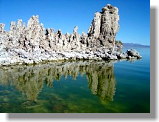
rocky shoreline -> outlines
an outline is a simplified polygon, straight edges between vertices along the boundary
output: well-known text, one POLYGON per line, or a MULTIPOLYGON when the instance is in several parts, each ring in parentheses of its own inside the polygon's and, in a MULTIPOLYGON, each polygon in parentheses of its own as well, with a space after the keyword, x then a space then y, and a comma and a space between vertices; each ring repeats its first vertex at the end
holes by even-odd
POLYGON ((26 64, 32 64, 41 62, 46 61, 72 60, 107 60, 130 59, 138 59, 142 58, 137 51, 132 49, 128 50, 124 53, 121 51, 123 47, 122 43, 120 41, 116 41, 115 37, 119 29, 119 25, 118 20, 119 22, 118 8, 109 4, 102 8, 102 12, 96 12, 90 27, 87 34, 84 31, 81 36, 77 31, 78 27, 76 25, 72 34, 66 33, 67 34, 62 34, 61 30, 57 30, 56 32, 52 32, 55 30, 49 28, 45 29, 42 24, 39 23, 39 16, 32 16, 28 21, 27 26, 20 20, 17 21, 17 26, 15 22, 11 22, 10 29, 7 33, 4 29, 5 25, 6 24, 0 23, 0 65, 5 66, 3 65, 26 64))
POLYGON ((9 54, 10 56, 8 57, 3 57, 1 54, 0 63, 1 61, 0 66, 20 64, 35 64, 46 61, 48 62, 51 61, 70 60, 108 60, 106 61, 112 60, 116 60, 125 59, 129 60, 134 59, 140 59, 141 57, 137 51, 132 49, 128 50, 124 53, 117 52, 113 52, 112 55, 109 50, 101 50, 93 52, 94 51, 90 51, 74 52, 46 52, 42 53, 36 57, 35 55, 33 58, 31 54, 27 52, 23 52, 23 50, 11 50, 5 54, 3 55, 5 56, 9 54), (17 57, 14 56, 17 55, 17 57))

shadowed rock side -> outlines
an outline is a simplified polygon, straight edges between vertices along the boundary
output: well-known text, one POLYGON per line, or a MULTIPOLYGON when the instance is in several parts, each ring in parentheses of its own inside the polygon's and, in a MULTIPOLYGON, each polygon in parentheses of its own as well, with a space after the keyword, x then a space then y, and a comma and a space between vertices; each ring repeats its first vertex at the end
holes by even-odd
POLYGON ((25 66, 19 65, 21 66, 2 67, 0 70, 0 84, 7 85, 12 85, 14 86, 20 91, 24 94, 26 94, 28 100, 33 101, 37 101, 37 98, 39 94, 43 87, 43 86, 45 82, 48 87, 53 87, 53 80, 56 81, 60 80, 63 75, 66 79, 68 77, 66 76, 71 76, 74 81, 79 74, 79 73, 82 75, 86 74, 87 80, 88 78, 88 83, 89 87, 93 94, 97 95, 102 99, 100 100, 108 101, 112 101, 115 93, 115 83, 116 85, 115 78, 113 68, 113 62, 105 63, 107 62, 101 61, 103 62, 88 61, 82 62, 84 61, 80 61, 78 62, 57 62, 53 63, 41 64, 33 66, 25 66))
POLYGON ((87 34, 84 31, 81 36, 77 31, 78 27, 76 25, 72 34, 67 33, 63 35, 61 30, 54 31, 54 30, 49 28, 45 29, 43 24, 39 23, 39 16, 32 16, 28 21, 27 25, 24 24, 21 19, 16 22, 18 23, 12 21, 10 24, 10 29, 7 33, 4 29, 5 25, 6 24, 0 23, 0 65, 20 64, 37 63, 42 61, 61 60, 65 60, 72 59, 70 60, 83 59, 90 59, 103 60, 101 59, 110 60, 115 60, 123 58, 129 58, 127 59, 136 58, 142 58, 136 50, 132 50, 136 55, 129 55, 130 53, 124 53, 117 51, 122 48, 122 43, 118 43, 115 38, 119 28, 118 20, 119 22, 118 8, 112 6, 108 4, 108 5, 103 8, 101 12, 96 12, 93 20, 87 34))

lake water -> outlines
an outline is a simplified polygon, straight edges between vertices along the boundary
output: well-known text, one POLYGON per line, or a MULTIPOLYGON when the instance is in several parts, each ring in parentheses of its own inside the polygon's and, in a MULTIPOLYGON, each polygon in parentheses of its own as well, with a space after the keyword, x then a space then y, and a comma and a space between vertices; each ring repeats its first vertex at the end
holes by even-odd
POLYGON ((141 60, 131 61, 125 61, 127 60, 107 62, 103 61, 93 61, 61 62, 57 62, 44 64, 25 66, 20 66, 0 67, 0 112, 7 113, 73 113, 150 113, 150 48, 141 48, 135 47, 140 53, 143 57, 141 60))

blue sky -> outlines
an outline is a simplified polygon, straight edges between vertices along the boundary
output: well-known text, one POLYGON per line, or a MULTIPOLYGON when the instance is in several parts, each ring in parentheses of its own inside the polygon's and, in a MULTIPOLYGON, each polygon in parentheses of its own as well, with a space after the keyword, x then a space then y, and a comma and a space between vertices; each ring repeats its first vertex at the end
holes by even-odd
POLYGON ((28 20, 32 15, 39 15, 40 24, 41 23, 43 23, 45 28, 52 28, 56 30, 61 29, 63 34, 67 32, 72 33, 74 26, 78 25, 78 32, 81 33, 83 31, 87 32, 96 11, 101 11, 102 7, 103 7, 108 4, 111 4, 119 8, 120 22, 119 20, 120 28, 116 38, 117 40, 121 40, 122 42, 133 43, 137 43, 149 45, 150 43, 150 0, 0 0, 0 23, 5 23, 6 25, 5 30, 9 30, 10 22, 11 21, 16 21, 21 18, 26 24, 28 20))

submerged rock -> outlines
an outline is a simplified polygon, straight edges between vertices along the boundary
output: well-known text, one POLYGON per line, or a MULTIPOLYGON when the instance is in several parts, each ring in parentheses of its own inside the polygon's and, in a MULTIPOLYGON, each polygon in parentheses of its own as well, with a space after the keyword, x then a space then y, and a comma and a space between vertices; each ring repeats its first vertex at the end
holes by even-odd
POLYGON ((118 8, 109 4, 102 8, 102 12, 96 12, 90 27, 87 34, 84 31, 81 36, 78 32, 78 28, 79 27, 75 26, 72 34, 67 33, 63 34, 61 30, 54 31, 54 29, 49 28, 45 29, 42 23, 39 23, 39 16, 32 16, 28 21, 27 25, 24 24, 20 18, 17 23, 12 21, 10 24, 10 29, 8 32, 4 31, 5 24, 0 23, 0 65, 23 64, 38 63, 42 61, 61 60, 67 60, 92 59, 99 60, 103 59, 108 60, 114 60, 126 58, 128 59, 134 57, 141 58, 138 52, 134 50, 128 50, 125 54, 119 51, 123 47, 121 43, 117 42, 115 38, 117 33, 119 29, 119 25, 118 20, 119 22, 118 8))

